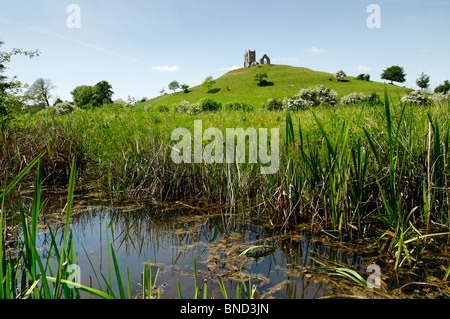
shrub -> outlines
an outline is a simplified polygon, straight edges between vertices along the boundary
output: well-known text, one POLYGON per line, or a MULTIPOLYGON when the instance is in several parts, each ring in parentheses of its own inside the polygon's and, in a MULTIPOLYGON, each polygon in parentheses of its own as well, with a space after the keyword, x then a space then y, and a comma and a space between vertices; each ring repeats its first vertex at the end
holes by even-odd
POLYGON ((359 80, 370 81, 370 75, 368 74, 359 74, 356 78, 356 80, 359 80))
POLYGON ((227 103, 225 106, 226 109, 231 110, 241 110, 243 111, 250 112, 254 110, 253 106, 245 102, 230 102, 232 103, 227 103))
POLYGON ((221 88, 211 88, 213 89, 209 89, 207 92, 207 93, 212 94, 219 93, 217 92, 221 91, 221 88))
POLYGON ((163 105, 158 105, 156 109, 157 111, 162 113, 167 112, 169 112, 169 108, 167 106, 163 105))
POLYGON ((271 98, 267 100, 267 105, 264 104, 263 107, 269 109, 267 110, 271 111, 283 110, 283 101, 281 100, 271 98))
POLYGON ((198 114, 202 111, 201 107, 199 103, 194 103, 192 104, 184 100, 179 103, 174 105, 175 112, 180 113, 186 113, 190 115, 194 115, 198 114))
POLYGON ((418 91, 413 91, 405 95, 401 98, 400 102, 403 103, 418 105, 422 105, 426 103, 428 99, 427 98, 422 92, 418 91))
POLYGON ((448 80, 447 80, 443 83, 445 84, 439 85, 439 86, 435 88, 434 93, 446 93, 450 91, 450 81, 448 80))
POLYGON ((187 113, 190 115, 196 115, 202 112, 202 109, 200 103, 192 103, 194 104, 190 104, 188 110, 187 108, 187 113))
POLYGON ((441 93, 435 93, 429 96, 429 99, 435 103, 440 104, 450 103, 450 92, 445 93, 439 92, 441 93))
POLYGON ((298 110, 316 106, 323 104, 332 106, 337 103, 337 92, 333 90, 326 88, 322 85, 320 85, 313 88, 304 89, 300 90, 298 94, 293 98, 287 100, 287 107, 292 111, 296 111, 298 110))
POLYGON ((258 86, 264 86, 268 83, 266 79, 268 76, 267 72, 261 72, 254 74, 254 80, 257 82, 258 86))
POLYGON ((190 103, 184 100, 179 103, 174 105, 175 112, 180 113, 186 113, 188 110, 190 106, 190 103))
POLYGON ((59 103, 54 106, 54 109, 55 115, 59 115, 68 114, 72 112, 76 109, 76 106, 68 102, 62 102, 64 103, 59 103))
POLYGON ((365 102, 370 100, 371 96, 370 95, 366 95, 362 93, 355 92, 350 94, 349 94, 341 98, 341 104, 347 105, 350 104, 357 104, 361 102, 365 102))
POLYGON ((214 111, 218 110, 222 108, 222 104, 211 98, 203 98, 200 102, 201 110, 204 111, 214 111))
POLYGON ((345 72, 341 70, 339 70, 339 71, 334 74, 336 75, 334 75, 338 82, 344 81, 347 80, 347 76, 345 72))
POLYGON ((380 97, 377 93, 373 92, 372 93, 370 96, 369 101, 368 101, 370 105, 380 105, 380 104, 382 105, 383 103, 380 98, 380 97))

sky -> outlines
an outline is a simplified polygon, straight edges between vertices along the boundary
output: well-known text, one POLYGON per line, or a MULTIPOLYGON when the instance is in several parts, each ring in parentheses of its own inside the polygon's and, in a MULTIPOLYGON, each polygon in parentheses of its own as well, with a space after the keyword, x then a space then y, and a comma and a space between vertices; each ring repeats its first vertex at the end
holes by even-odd
POLYGON ((32 84, 37 78, 50 79, 56 87, 54 97, 72 101, 71 90, 80 85, 93 85, 105 79, 113 86, 114 99, 131 97, 136 99, 157 97, 163 88, 168 92, 168 84, 175 80, 182 84, 197 86, 208 76, 219 77, 230 70, 243 67, 245 50, 256 50, 257 60, 266 53, 274 64, 292 65, 332 73, 342 69, 350 76, 366 73, 370 74, 372 80, 385 82, 380 77, 383 70, 393 65, 404 67, 407 81, 402 86, 418 89, 415 82, 422 71, 431 76, 431 90, 450 78, 450 0, 319 0, 311 1, 295 0, 261 1, 167 0, 162 1, 144 0, 0 0, 0 40, 6 42, 1 51, 17 48, 40 51, 40 56, 32 59, 16 55, 8 65, 8 75, 16 75, 22 83, 32 84))

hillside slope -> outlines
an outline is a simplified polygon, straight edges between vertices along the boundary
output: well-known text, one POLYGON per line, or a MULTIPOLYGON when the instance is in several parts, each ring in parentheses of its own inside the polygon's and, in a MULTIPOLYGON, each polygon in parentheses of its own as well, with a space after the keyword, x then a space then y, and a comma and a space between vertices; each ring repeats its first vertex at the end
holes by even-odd
MULTIPOLYGON (((306 88, 321 85, 337 91, 339 99, 343 96, 353 92, 362 92, 368 94, 375 92, 382 96, 384 92, 384 83, 377 82, 356 80, 354 77, 348 77, 348 82, 337 82, 334 78, 333 74, 315 71, 305 68, 282 65, 263 65, 247 68, 243 68, 231 71, 216 79, 216 83, 213 88, 220 88, 219 92, 213 94, 207 93, 207 89, 201 85, 191 88, 189 93, 177 92, 173 94, 167 94, 153 99, 146 102, 156 105, 164 105, 169 107, 183 100, 191 102, 196 102, 205 97, 211 97, 218 101, 224 103, 236 101, 246 102, 256 107, 260 106, 270 98, 281 98, 292 97, 302 88, 306 88), (254 74, 262 71, 267 72, 268 76, 267 81, 274 84, 260 88, 253 79, 254 74)), ((411 90, 402 87, 389 85, 389 92, 395 100, 411 90)))

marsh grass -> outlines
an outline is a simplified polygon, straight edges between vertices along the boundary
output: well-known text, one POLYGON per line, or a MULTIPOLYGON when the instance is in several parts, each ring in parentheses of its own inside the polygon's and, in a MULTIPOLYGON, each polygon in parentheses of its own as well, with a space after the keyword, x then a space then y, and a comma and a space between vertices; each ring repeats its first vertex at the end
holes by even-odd
MULTIPOLYGON (((114 271, 117 281, 120 299, 126 299, 125 291, 114 250, 111 244, 111 256, 108 250, 108 280, 101 274, 107 288, 106 292, 82 285, 69 279, 72 274, 69 270, 69 265, 76 265, 79 257, 74 255, 72 234, 69 228, 75 185, 76 162, 73 158, 70 174, 66 210, 65 228, 62 234, 62 242, 58 245, 55 235, 48 224, 51 241, 50 247, 43 256, 39 256, 37 243, 39 214, 42 208, 41 193, 42 189, 41 160, 46 153, 42 153, 14 178, 12 182, 8 184, 8 172, 5 179, 5 186, 1 196, 2 208, 0 215, 0 254, 1 258, 0 265, 0 299, 81 299, 80 291, 106 299, 115 299, 111 278, 113 272, 111 266, 110 257, 112 256, 114 271), (21 221, 22 236, 17 251, 14 255, 5 247, 4 217, 6 196, 35 165, 37 165, 37 173, 35 183, 33 201, 30 220, 24 210, 20 194, 18 198, 21 221), (56 258, 57 268, 53 269, 51 260, 56 258)), ((131 298, 128 268, 127 269, 127 278, 128 298, 131 298)), ((100 288, 100 281, 93 267, 100 288)))
POLYGON ((311 204, 313 213, 322 219, 324 226, 338 235, 351 235, 356 228, 358 236, 364 236, 364 228, 371 224, 377 227, 382 226, 387 230, 380 237, 390 237, 389 252, 396 255, 395 269, 406 263, 412 266, 420 257, 420 252, 424 250, 430 237, 448 235, 448 232, 430 234, 430 225, 434 224, 436 229, 448 229, 449 222, 448 215, 448 146, 449 118, 440 107, 426 110, 409 105, 393 105, 386 89, 385 94, 384 112, 377 115, 381 118, 371 125, 364 116, 367 106, 363 106, 361 113, 351 118, 353 128, 344 120, 335 124, 335 128, 330 132, 321 119, 313 112, 314 120, 320 134, 315 140, 312 134, 305 134, 300 119, 298 131, 299 141, 295 140, 294 125, 289 110, 286 117, 285 152, 284 162, 288 162, 284 189, 293 189, 289 196, 296 206, 305 207, 311 204), (442 139, 440 131, 446 132, 442 139))
MULTIPOLYGON (((319 107, 298 112, 255 109, 251 114, 243 111, 225 110, 200 114, 195 118, 203 120, 203 128, 216 127, 224 131, 228 127, 280 127, 282 148, 279 173, 267 176, 258 174, 260 165, 174 164, 170 157, 170 132, 177 127, 193 128, 193 116, 157 111, 142 107, 127 108, 119 107, 78 110, 71 114, 55 117, 41 113, 29 118, 26 125, 19 125, 2 133, 3 151, 0 161, 5 182, 1 200, 2 261, 0 271, 3 282, 0 297, 31 297, 76 298, 80 289, 105 298, 129 297, 129 287, 123 285, 114 250, 109 246, 109 267, 107 277, 96 274, 97 283, 106 286, 105 292, 82 286, 72 289, 67 288, 65 277, 68 264, 77 262, 71 246, 72 240, 68 225, 75 180, 88 181, 88 187, 108 188, 114 195, 156 199, 162 201, 190 198, 206 198, 209 202, 224 205, 223 224, 227 229, 252 211, 270 220, 274 228, 283 230, 303 221, 337 239, 371 239, 395 258, 395 269, 417 264, 424 250, 433 249, 435 236, 447 236, 450 220, 448 151, 450 126, 448 103, 420 107, 394 103, 385 88, 384 105, 371 106, 364 104, 353 106, 319 107), (39 258, 35 249, 38 216, 42 206, 40 192, 44 181, 49 183, 66 181, 69 187, 63 243, 59 249, 53 234, 51 249, 58 259, 57 269, 53 269, 46 258, 39 258), (35 172, 33 205, 30 222, 21 207, 21 225, 25 236, 17 257, 8 255, 5 248, 5 204, 7 194, 22 182, 31 182, 27 172, 35 172), (117 280, 119 296, 113 295, 112 282, 113 273, 117 280), (18 176, 8 183, 8 175, 18 176), (40 274, 50 273, 49 278, 40 274)), ((153 286, 147 278, 143 285, 148 298, 153 286)))

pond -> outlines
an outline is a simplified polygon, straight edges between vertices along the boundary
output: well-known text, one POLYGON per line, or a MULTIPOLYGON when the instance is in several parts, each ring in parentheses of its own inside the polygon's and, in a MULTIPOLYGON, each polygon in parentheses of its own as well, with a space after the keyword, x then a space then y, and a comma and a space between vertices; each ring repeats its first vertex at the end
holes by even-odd
MULTIPOLYGON (((421 282, 418 289, 411 284, 427 280, 428 276, 442 278, 445 272, 441 266, 426 270, 426 275, 421 277, 409 269, 395 276, 385 273, 392 269, 392 257, 380 254, 376 249, 369 249, 367 243, 358 241, 351 244, 337 240, 322 232, 314 232, 309 225, 301 225, 282 231, 268 220, 260 217, 236 216, 232 218, 219 207, 211 207, 197 203, 182 202, 170 203, 119 203, 103 198, 95 200, 82 197, 76 198, 70 226, 73 236, 73 249, 78 258, 79 272, 82 285, 105 289, 106 285, 102 275, 111 282, 118 297, 117 284, 108 244, 113 245, 124 285, 129 272, 131 298, 142 298, 142 278, 144 267, 150 263, 152 280, 155 284, 151 294, 156 298, 167 299, 188 298, 194 298, 196 275, 201 297, 205 288, 207 298, 220 299, 224 297, 218 284, 219 277, 223 281, 228 297, 235 299, 237 290, 244 299, 244 283, 248 288, 250 280, 255 298, 300 299, 332 298, 411 297, 449 297, 448 286, 421 282), (334 275, 330 267, 342 267, 356 271, 365 279, 369 279, 368 266, 375 264, 380 265, 382 272, 382 289, 371 289, 355 284, 352 280, 334 275), (109 268, 113 269, 111 279, 108 278, 109 268)), ((57 242, 61 242, 64 213, 43 214, 56 234, 57 242)), ((41 255, 45 254, 50 246, 49 232, 42 231, 37 238, 41 255)), ((63 206, 52 203, 50 210, 60 210, 63 206)), ((95 298, 83 292, 82 298, 95 298)))

